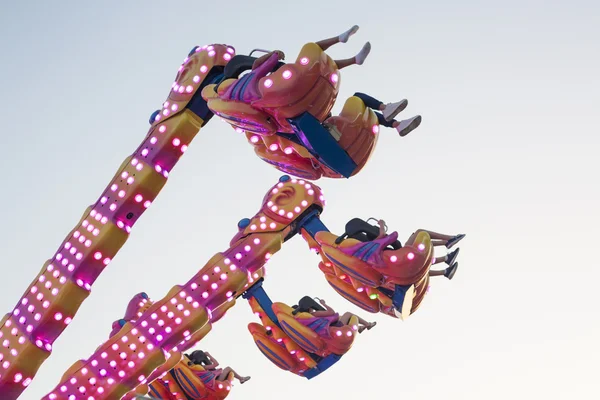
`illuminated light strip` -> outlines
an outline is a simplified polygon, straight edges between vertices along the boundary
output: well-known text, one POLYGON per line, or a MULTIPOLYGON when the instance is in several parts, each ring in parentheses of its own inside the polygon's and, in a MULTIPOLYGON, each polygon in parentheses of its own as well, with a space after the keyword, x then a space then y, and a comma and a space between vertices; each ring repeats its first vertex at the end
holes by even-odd
MULTIPOLYGON (((185 340, 211 322, 214 313, 234 299, 233 292, 240 293, 248 283, 248 268, 257 269, 256 264, 263 266, 270 256, 281 249, 285 232, 252 233, 234 243, 227 251, 217 254, 184 285, 173 287, 163 299, 156 302, 138 318, 135 324, 126 325, 116 334, 97 349, 91 357, 80 362, 80 367, 68 374, 54 390, 43 398, 43 400, 56 400, 85 394, 85 398, 92 397, 96 400, 119 398, 140 384, 145 384, 147 378, 166 361, 166 356, 183 339, 185 340), (80 383, 93 378, 96 386, 80 383), (131 343, 135 345, 135 351, 128 347, 131 343), (140 352, 144 352, 144 356, 140 358, 140 352), (186 315, 185 310, 191 311, 186 315)), ((318 200, 302 191, 295 191, 302 200, 308 198, 314 205, 318 200)), ((293 186, 296 182, 281 181, 286 183, 276 187, 283 190, 283 186, 293 186)), ((255 216, 264 214, 264 207, 255 216)), ((278 195, 271 192, 273 188, 267 193, 272 196, 278 195)))
POLYGON ((189 110, 185 110, 158 124, 152 126, 144 141, 132 155, 125 160, 118 172, 95 204, 87 209, 82 219, 61 245, 53 258, 47 261, 41 271, 21 298, 11 313, 6 315, 0 322, 0 344, 10 336, 20 345, 16 348, 0 347, 0 391, 6 400, 16 399, 30 383, 40 367, 50 354, 53 343, 62 333, 88 295, 93 283, 125 243, 133 225, 162 189, 170 171, 199 131, 204 121, 189 110), (148 162, 170 152, 168 170, 156 163, 152 172, 148 162), (171 142, 160 147, 159 135, 169 137, 171 142), (148 151, 148 143, 161 151, 148 151), (127 217, 135 213, 135 219, 129 221, 127 217), (10 333, 18 326, 17 334, 10 333), (167 126, 173 127, 169 133, 167 126), (121 235, 116 230, 123 230, 121 235))

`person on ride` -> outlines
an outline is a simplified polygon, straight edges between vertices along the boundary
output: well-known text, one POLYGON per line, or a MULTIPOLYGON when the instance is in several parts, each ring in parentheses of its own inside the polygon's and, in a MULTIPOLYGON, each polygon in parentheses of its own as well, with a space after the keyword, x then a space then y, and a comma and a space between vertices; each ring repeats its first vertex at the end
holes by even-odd
MULTIPOLYGON (((379 100, 367 94, 357 92, 354 95, 362 100, 366 106, 374 110, 380 125, 386 127, 396 129, 402 138, 406 136, 420 125, 422 118, 420 115, 404 120, 398 121, 394 119, 398 114, 406 108, 409 102, 405 99, 398 102, 385 104, 379 100)), ((341 60, 334 60, 339 70, 351 65, 362 65, 370 52, 371 48, 371 44, 367 42, 356 56, 352 58, 341 60)), ((359 26, 355 25, 347 31, 338 36, 316 42, 323 51, 338 43, 346 43, 352 35, 358 31, 359 26)))
POLYGON ((341 317, 330 307, 326 304, 325 300, 319 299, 320 305, 310 296, 305 296, 299 300, 298 305, 293 306, 294 310, 291 314, 295 315, 299 313, 310 313, 313 317, 327 319, 329 322, 329 326, 333 326, 340 327, 349 324, 350 319, 355 315, 358 319, 359 324, 358 331, 361 334, 365 329, 370 330, 376 325, 376 322, 369 322, 352 313, 348 312, 344 313, 341 317))
POLYGON ((224 369, 218 368, 219 364, 217 360, 208 353, 201 350, 197 350, 186 356, 191 361, 187 362, 189 366, 196 365, 202 366, 204 370, 197 373, 197 376, 206 384, 211 384, 215 381, 226 381, 230 373, 233 373, 234 377, 242 384, 249 380, 252 377, 248 376, 244 377, 240 375, 230 367, 225 367, 224 369))
MULTIPOLYGON (((283 51, 279 50, 275 50, 260 57, 254 62, 250 73, 240 78, 235 84, 228 88, 225 94, 226 98, 233 98, 242 86, 247 86, 241 95, 240 100, 248 103, 262 98, 257 88, 257 84, 259 80, 271 73, 280 61, 285 59, 285 55, 283 51)), ((334 60, 338 69, 342 69, 352 65, 362 65, 370 52, 371 48, 371 44, 367 42, 356 56, 348 59, 340 60, 334 60)), ((345 32, 337 36, 316 42, 317 45, 324 51, 338 43, 346 43, 352 35, 358 31, 359 27, 356 25, 345 32)))
MULTIPOLYGON (((412 245, 416 237, 419 232, 426 232, 431 236, 433 247, 444 246, 448 249, 450 249, 466 236, 465 234, 459 234, 454 236, 442 234, 422 229, 413 233, 406 242, 406 245, 412 245)), ((437 257, 432 264, 433 265, 444 262, 450 266, 443 270, 437 270, 429 271, 429 276, 442 276, 442 275, 451 280, 453 277, 458 267, 458 262, 455 261, 461 249, 457 248, 455 250, 442 257, 437 257)), ((387 236, 387 227, 385 221, 381 219, 382 220, 378 220, 379 232, 377 239, 380 239, 387 236)))
MULTIPOLYGON (((276 50, 262 56, 254 62, 252 69, 253 73, 256 73, 259 79, 265 76, 277 65, 278 61, 285 59, 285 55, 281 50, 276 50)), ((358 31, 359 26, 355 24, 352 28, 337 36, 315 42, 323 51, 325 51, 334 45, 340 43, 346 43, 352 35, 358 31)), ((334 60, 338 69, 342 69, 352 65, 362 65, 370 52, 371 48, 371 44, 367 42, 356 56, 347 59, 339 60, 334 60)))
POLYGON ((385 104, 381 101, 367 94, 358 92, 353 95, 359 98, 363 101, 365 105, 373 110, 378 119, 379 125, 390 128, 396 129, 401 137, 404 137, 414 130, 421 124, 422 118, 420 115, 415 116, 406 120, 398 121, 394 119, 397 115, 405 109, 408 104, 408 100, 404 99, 398 102, 385 104))

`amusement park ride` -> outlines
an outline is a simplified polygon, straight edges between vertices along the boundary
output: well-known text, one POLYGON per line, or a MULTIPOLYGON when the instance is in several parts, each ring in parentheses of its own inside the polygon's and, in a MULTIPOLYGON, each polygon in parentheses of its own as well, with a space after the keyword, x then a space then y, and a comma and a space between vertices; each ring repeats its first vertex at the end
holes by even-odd
MULTIPOLYGON (((163 299, 152 301, 144 292, 133 297, 124 318, 115 322, 110 338, 86 359, 75 362, 64 374, 59 384, 43 398, 47 400, 145 398, 222 400, 230 393, 235 372, 215 370, 194 361, 185 352, 196 345, 241 297, 246 300, 261 322, 247 325, 260 352, 280 368, 310 380, 338 362, 351 347, 359 330, 359 318, 322 317, 312 310, 271 301, 263 286, 263 264, 291 238, 299 234, 320 257, 319 268, 336 293, 366 311, 404 320, 418 309, 428 289, 432 265, 443 260, 451 266, 444 273, 450 279, 456 270, 456 250, 443 257, 434 257, 434 246, 452 247, 465 235, 447 236, 418 229, 403 246, 396 232, 390 233, 359 218, 350 220, 343 235, 331 234, 321 219, 326 203, 321 188, 311 181, 321 178, 351 178, 365 166, 377 143, 382 116, 359 96, 349 97, 338 117, 330 114, 338 94, 341 65, 329 57, 320 43, 307 43, 293 63, 283 64, 280 52, 272 52, 260 58, 236 54, 231 46, 216 44, 194 48, 184 60, 163 107, 151 115, 150 129, 141 145, 123 163, 97 201, 85 210, 82 217, 27 289, 15 308, 0 321, 0 398, 7 400, 19 398, 51 351, 54 342, 72 321, 95 281, 129 237, 132 228, 164 186, 172 170, 200 129, 216 114, 245 135, 258 157, 285 173, 267 192, 254 216, 239 220, 238 230, 226 250, 215 254, 188 282, 173 287, 163 299)), ((416 129, 421 117, 400 122, 400 129, 416 129)))

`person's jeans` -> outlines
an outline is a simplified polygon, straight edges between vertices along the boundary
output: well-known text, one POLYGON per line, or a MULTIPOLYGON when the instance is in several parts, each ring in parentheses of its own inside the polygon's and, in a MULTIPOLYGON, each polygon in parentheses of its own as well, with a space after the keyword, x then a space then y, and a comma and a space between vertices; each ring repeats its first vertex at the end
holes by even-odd
POLYGON ((373 97, 363 93, 357 92, 353 96, 360 98, 364 103, 368 107, 372 109, 375 113, 378 119, 379 124, 385 127, 393 128, 393 121, 389 121, 385 120, 384 116, 378 111, 383 103, 373 97))

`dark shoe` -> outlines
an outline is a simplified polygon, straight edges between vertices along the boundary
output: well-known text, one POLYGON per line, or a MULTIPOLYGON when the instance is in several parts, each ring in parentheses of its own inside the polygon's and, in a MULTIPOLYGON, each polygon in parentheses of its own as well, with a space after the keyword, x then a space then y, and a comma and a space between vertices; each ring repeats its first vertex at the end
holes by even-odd
POLYGON ((458 267, 458 263, 456 262, 453 264, 444 271, 444 275, 447 279, 452 280, 452 279, 455 274, 458 267))
POLYGON ((445 263, 450 266, 454 263, 460 251, 460 249, 458 248, 453 251, 447 254, 445 263))
POLYGON ((466 236, 466 234, 459 234, 447 241, 446 245, 445 245, 447 249, 450 249, 466 236))

